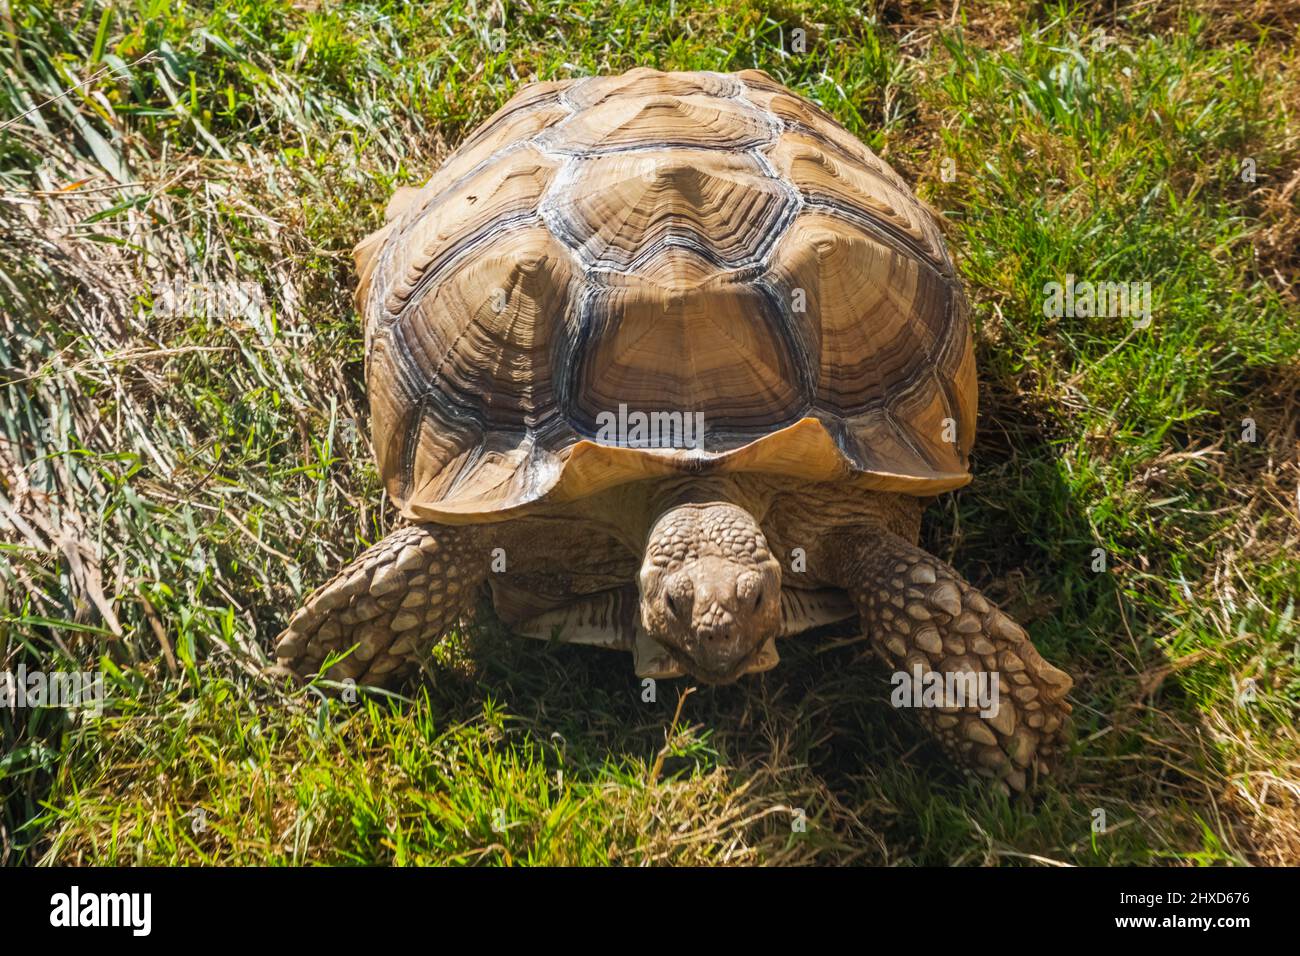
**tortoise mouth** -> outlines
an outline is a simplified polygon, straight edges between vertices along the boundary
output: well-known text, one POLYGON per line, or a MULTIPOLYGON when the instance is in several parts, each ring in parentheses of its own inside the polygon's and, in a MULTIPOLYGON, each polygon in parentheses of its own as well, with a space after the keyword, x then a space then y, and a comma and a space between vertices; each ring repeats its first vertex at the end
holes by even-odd
POLYGON ((671 657, 694 678, 708 685, 725 685, 733 683, 746 674, 764 646, 766 640, 759 640, 747 651, 738 657, 722 665, 718 665, 698 659, 685 650, 674 646, 665 645, 671 657))

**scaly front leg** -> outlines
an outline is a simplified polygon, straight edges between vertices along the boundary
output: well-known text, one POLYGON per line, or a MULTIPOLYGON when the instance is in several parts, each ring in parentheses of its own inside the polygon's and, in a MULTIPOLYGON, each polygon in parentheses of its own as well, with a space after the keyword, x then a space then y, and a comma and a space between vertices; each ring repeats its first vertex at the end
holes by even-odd
POLYGON ((1048 772, 1062 749, 1064 728, 1072 706, 1064 699, 1073 682, 1069 676, 1042 659, 1022 628, 965 582, 952 567, 920 548, 884 530, 865 529, 855 534, 836 535, 828 544, 833 567, 858 608, 863 628, 878 653, 892 666, 913 676, 916 667, 943 677, 964 672, 997 680, 997 707, 995 715, 981 716, 979 704, 968 700, 962 707, 947 699, 942 707, 921 707, 919 717, 951 755, 1019 792, 1039 774, 1048 772))
POLYGON ((393 683, 412 670, 468 607, 489 569, 490 552, 484 526, 457 527, 423 524, 397 530, 367 550, 326 584, 310 595, 275 643, 279 670, 307 678, 316 675, 328 654, 356 649, 344 660, 333 666, 325 676, 333 680, 351 679, 367 684, 393 683))

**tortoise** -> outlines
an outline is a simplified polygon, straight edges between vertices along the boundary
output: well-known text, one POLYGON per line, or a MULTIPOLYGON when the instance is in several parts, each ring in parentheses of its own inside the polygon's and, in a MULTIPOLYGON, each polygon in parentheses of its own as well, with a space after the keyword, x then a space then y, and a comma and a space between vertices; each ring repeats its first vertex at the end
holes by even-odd
POLYGON ((894 171, 828 114, 759 71, 686 73, 636 69, 623 75, 529 84, 469 136, 422 188, 399 188, 386 209, 386 224, 355 248, 374 449, 385 492, 400 509, 403 523, 307 598, 275 645, 279 672, 388 685, 406 676, 487 589, 499 618, 516 633, 632 652, 636 675, 723 684, 777 665, 779 638, 853 618, 886 664, 912 677, 986 676, 1000 688, 995 709, 945 698, 917 713, 951 756, 1007 789, 1022 790, 1052 766, 1062 750, 1071 678, 1041 658, 1020 627, 942 560, 916 545, 925 500, 968 483, 978 383, 966 301, 935 218, 894 171))

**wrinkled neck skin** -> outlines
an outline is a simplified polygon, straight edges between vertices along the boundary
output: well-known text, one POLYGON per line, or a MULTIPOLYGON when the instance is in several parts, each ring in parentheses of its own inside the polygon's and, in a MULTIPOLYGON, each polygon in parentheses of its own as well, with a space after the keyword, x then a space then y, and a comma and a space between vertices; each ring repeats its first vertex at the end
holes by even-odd
POLYGON ((677 506, 722 503, 734 504, 749 513, 761 528, 774 552, 785 565, 792 549, 801 548, 811 557, 826 534, 836 528, 854 528, 870 525, 879 526, 912 542, 917 541, 924 500, 905 495, 849 489, 838 483, 810 483, 805 480, 758 474, 742 474, 722 477, 684 477, 626 484, 564 507, 563 519, 567 522, 579 521, 596 525, 623 544, 637 559, 643 558, 652 527, 666 513, 677 506))
POLYGON ((701 478, 695 477, 660 481, 648 489, 647 510, 652 516, 652 524, 662 518, 667 512, 682 506, 698 507, 713 504, 729 504, 743 509, 761 523, 766 516, 774 496, 770 487, 750 481, 739 480, 734 478, 701 478))

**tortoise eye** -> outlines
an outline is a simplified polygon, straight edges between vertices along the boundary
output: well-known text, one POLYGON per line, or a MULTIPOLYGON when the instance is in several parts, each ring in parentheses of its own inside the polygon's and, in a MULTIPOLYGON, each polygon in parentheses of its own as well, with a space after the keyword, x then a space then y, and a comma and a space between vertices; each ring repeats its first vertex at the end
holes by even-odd
POLYGON ((679 621, 688 621, 690 614, 694 591, 693 587, 689 582, 677 580, 669 587, 665 588, 665 602, 670 613, 679 621))
POLYGON ((666 596, 666 604, 668 609, 673 616, 680 619, 682 614, 678 599, 669 592, 666 596))
POLYGON ((748 605, 751 611, 758 611, 763 601, 766 590, 762 579, 756 574, 752 572, 747 572, 738 579, 736 590, 738 599, 748 605))

